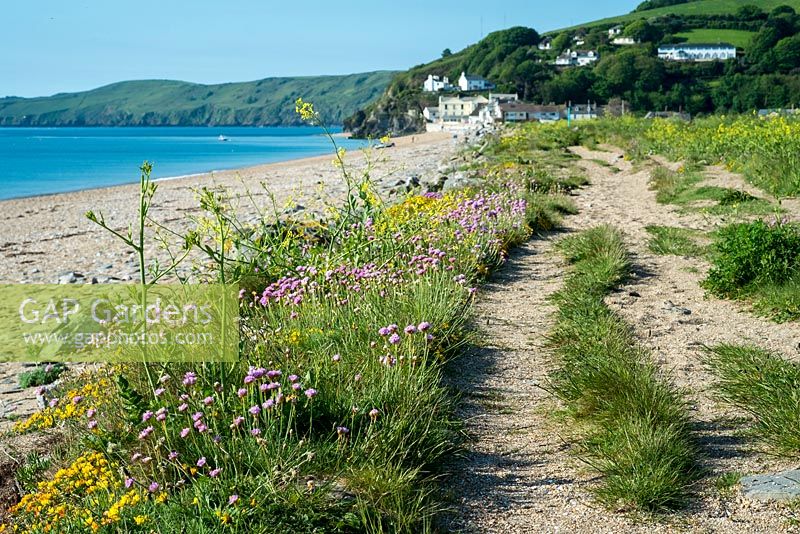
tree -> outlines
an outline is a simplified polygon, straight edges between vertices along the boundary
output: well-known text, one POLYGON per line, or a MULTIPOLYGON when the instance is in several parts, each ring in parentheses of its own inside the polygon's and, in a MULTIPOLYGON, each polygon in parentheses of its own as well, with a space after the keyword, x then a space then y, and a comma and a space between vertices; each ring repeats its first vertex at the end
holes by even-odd
POLYGON ((571 35, 567 32, 563 32, 556 36, 553 40, 551 44, 551 48, 557 52, 560 53, 570 47, 571 35))
POLYGON ((624 31, 624 35, 632 38, 638 41, 649 42, 660 40, 663 35, 660 30, 643 19, 640 19, 628 25, 624 31))
POLYGON ((739 7, 736 13, 737 18, 745 20, 753 20, 761 18, 765 15, 764 11, 756 5, 748 4, 739 7))
POLYGON ((447 48, 445 48, 442 53, 441 56, 443 59, 452 55, 452 53, 451 49, 447 48))

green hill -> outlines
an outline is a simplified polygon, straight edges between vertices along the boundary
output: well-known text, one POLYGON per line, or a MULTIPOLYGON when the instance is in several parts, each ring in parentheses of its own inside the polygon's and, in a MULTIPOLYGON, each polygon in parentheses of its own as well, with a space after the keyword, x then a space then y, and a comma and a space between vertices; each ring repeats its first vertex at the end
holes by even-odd
POLYGON ((796 10, 800 10, 800 0, 694 0, 686 3, 640 11, 635 11, 629 14, 605 18, 571 27, 566 30, 624 23, 640 19, 649 19, 655 17, 674 15, 704 16, 715 15, 730 15, 735 13, 741 6, 754 5, 767 12, 782 5, 788 5, 796 10))
POLYGON ((0 126, 75 126, 172 125, 190 126, 199 125, 291 125, 300 123, 294 111, 294 101, 298 97, 314 102, 320 110, 324 110, 328 122, 340 124, 343 119, 371 102, 383 93, 394 73, 389 70, 349 75, 279 78, 267 78, 259 81, 208 85, 166 80, 131 81, 117 83, 85 92, 58 94, 50 97, 32 98, 0 97, 0 126))
MULTIPOLYGON (((419 130, 425 125, 419 115, 423 108, 437 103, 439 94, 422 92, 422 83, 429 74, 447 76, 454 82, 462 71, 487 78, 497 85, 497 92, 515 92, 524 100, 538 103, 595 102, 603 104, 620 98, 628 102, 627 108, 636 112, 656 110, 686 110, 693 114, 717 112, 745 112, 759 108, 788 107, 800 104, 800 17, 793 6, 800 8, 800 0, 695 0, 670 6, 643 10, 541 35, 531 28, 517 27, 492 33, 478 43, 455 53, 443 53, 443 57, 396 75, 381 98, 345 121, 345 126, 356 135, 377 136, 389 131, 398 134, 419 130), (737 60, 700 62, 662 61, 656 52, 660 44, 689 43, 730 43, 739 48, 737 60), (598 53, 600 59, 588 66, 557 67, 555 58, 567 49, 591 49, 598 53), (613 45, 608 29, 621 25, 622 36, 633 38, 638 44, 623 46, 613 45), (550 40, 550 50, 542 50, 537 46, 543 38, 550 40)), ((651 0, 646 5, 663 5, 677 0, 651 0)))

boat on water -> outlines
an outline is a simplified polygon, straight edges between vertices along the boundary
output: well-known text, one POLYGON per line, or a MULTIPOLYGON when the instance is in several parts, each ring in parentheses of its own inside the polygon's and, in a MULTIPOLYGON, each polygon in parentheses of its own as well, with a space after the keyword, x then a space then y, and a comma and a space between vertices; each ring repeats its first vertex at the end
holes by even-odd
POLYGON ((219 135, 218 140, 222 142, 229 141, 229 139, 223 135, 219 135))

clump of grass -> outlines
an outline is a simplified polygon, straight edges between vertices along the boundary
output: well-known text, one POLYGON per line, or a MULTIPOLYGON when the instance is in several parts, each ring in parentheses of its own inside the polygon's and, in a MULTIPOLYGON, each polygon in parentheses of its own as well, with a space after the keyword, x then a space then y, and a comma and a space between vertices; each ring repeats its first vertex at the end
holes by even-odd
POLYGON ((645 228, 652 236, 648 244, 649 249, 655 254, 664 255, 695 256, 702 255, 704 248, 695 241, 695 232, 689 229, 674 227, 652 225, 645 228))
POLYGON ((63 363, 51 363, 50 364, 40 365, 30 371, 25 371, 19 375, 19 383, 21 388, 35 387, 50 384, 56 381, 67 368, 63 363))
POLYGON ((705 363, 717 378, 714 388, 721 399, 748 413, 754 420, 753 433, 771 447, 779 452, 795 455, 800 451, 800 366, 777 355, 754 346, 727 344, 706 348, 705 363))
POLYGON ((573 273, 552 299, 558 305, 557 322, 550 335, 550 343, 554 347, 556 368, 549 376, 550 389, 567 405, 568 410, 585 431, 583 447, 587 462, 603 474, 603 483, 597 490, 598 497, 610 505, 620 504, 646 511, 659 511, 678 507, 683 504, 698 473, 697 462, 698 450, 691 434, 690 422, 682 395, 660 371, 649 355, 637 342, 629 326, 603 303, 603 297, 630 273, 630 261, 620 233, 610 226, 600 226, 562 240, 557 246, 573 266, 573 273))
POLYGON ((713 266, 702 285, 717 297, 752 300, 756 311, 780 321, 792 320, 800 317, 800 227, 790 223, 756 221, 730 225, 720 230, 714 245, 713 266))
POLYGON ((721 475, 715 479, 714 484, 715 488, 723 495, 728 495, 733 492, 733 488, 738 484, 743 475, 738 472, 729 472, 721 475))

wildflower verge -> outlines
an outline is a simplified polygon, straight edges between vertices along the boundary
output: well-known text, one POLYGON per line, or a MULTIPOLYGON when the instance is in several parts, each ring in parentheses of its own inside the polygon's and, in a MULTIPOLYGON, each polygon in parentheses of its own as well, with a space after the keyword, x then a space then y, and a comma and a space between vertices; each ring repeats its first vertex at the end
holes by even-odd
MULTIPOLYGON (((75 446, 62 468, 82 473, 78 491, 71 482, 58 487, 58 513, 53 514, 53 488, 44 480, 14 508, 9 526, 20 531, 273 532, 428 532, 441 508, 436 482, 442 459, 458 445, 460 423, 454 419, 454 400, 441 381, 443 363, 463 345, 471 307, 481 280, 536 229, 553 227, 561 214, 574 211, 558 179, 545 179, 527 163, 507 164, 491 159, 472 170, 474 186, 440 193, 417 191, 389 206, 380 199, 366 171, 354 172, 333 139, 336 164, 348 189, 344 199, 324 220, 273 217, 246 224, 238 219, 224 191, 203 189, 197 192, 206 214, 191 233, 179 236, 182 249, 170 255, 172 263, 147 263, 149 210, 158 189, 149 179, 149 165, 142 168, 139 220, 128 235, 115 234, 139 256, 141 282, 146 285, 170 276, 192 248, 204 254, 203 280, 239 285, 239 353, 236 361, 193 364, 174 362, 130 363, 105 368, 81 379, 82 384, 55 390, 46 409, 16 426, 18 433, 62 426, 75 446)), ((297 112, 311 123, 319 118, 310 103, 298 101, 297 112)), ((89 213, 90 219, 106 228, 102 214, 89 213)))
POLYGON ((556 324, 550 334, 555 366, 549 377, 549 388, 563 402, 582 436, 581 447, 585 461, 604 477, 596 492, 604 503, 653 512, 675 509, 684 503, 699 472, 697 464, 698 450, 693 437, 684 399, 636 340, 629 326, 605 305, 603 297, 629 274, 630 266, 628 255, 618 231, 610 226, 599 226, 563 239, 557 246, 574 268, 563 288, 551 297, 558 307, 556 324))

